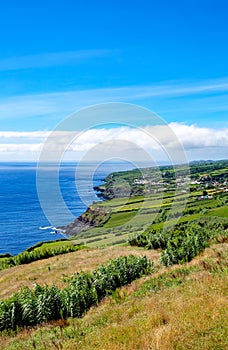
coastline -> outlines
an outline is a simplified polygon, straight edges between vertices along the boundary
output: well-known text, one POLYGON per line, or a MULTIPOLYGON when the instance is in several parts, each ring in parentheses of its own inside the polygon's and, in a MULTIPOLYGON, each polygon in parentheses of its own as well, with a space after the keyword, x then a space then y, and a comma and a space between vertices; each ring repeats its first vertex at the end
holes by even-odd
MULTIPOLYGON (((68 224, 63 226, 57 227, 57 230, 61 231, 62 234, 69 238, 89 229, 96 227, 102 226, 109 218, 111 214, 111 211, 97 206, 101 201, 97 201, 89 205, 87 209, 72 222, 68 224)), ((103 199, 102 202, 103 202, 109 199, 103 196, 103 190, 100 189, 104 187, 104 184, 99 186, 94 186, 94 190, 98 192, 97 196, 103 199)), ((107 179, 112 173, 102 180, 103 182, 107 183, 107 179)))
MULTIPOLYGON (((130 222, 130 227, 132 224, 137 232, 144 223, 142 218, 141 222, 135 221, 130 221, 140 207, 140 202, 143 202, 143 197, 135 199, 130 197, 141 196, 144 186, 140 184, 139 177, 140 169, 133 169, 131 170, 113 171, 108 174, 100 177, 99 182, 94 188, 97 193, 98 200, 91 203, 83 213, 77 216, 75 220, 67 225, 56 227, 58 231, 62 234, 59 238, 72 239, 72 237, 81 242, 90 243, 103 240, 105 239, 104 244, 109 244, 109 237, 116 237, 122 240, 127 228, 122 229, 118 231, 118 226, 130 222), (124 196, 122 191, 126 183, 130 184, 132 191, 129 196, 124 196), (112 184, 115 189, 115 197, 111 191, 112 184), (86 235, 86 239, 83 239, 85 230, 90 232, 86 235), (117 193, 116 182, 119 186, 119 192, 117 193), (126 203, 125 198, 131 199, 126 203), (121 210, 121 204, 123 207, 121 210)), ((203 174, 207 173, 211 168, 215 168, 213 175, 216 182, 222 175, 222 171, 226 166, 227 160, 220 160, 216 162, 211 161, 193 162, 190 164, 193 180, 195 175, 195 170, 199 171, 203 174)), ((192 181, 191 190, 196 189, 201 186, 201 192, 207 183, 207 178, 203 175, 199 175, 203 178, 200 186, 199 181, 192 181)), ((167 166, 160 169, 166 174, 162 179, 172 181, 171 172, 173 167, 167 166), (168 178, 165 177, 168 173, 168 178)), ((149 215, 153 216, 156 210, 148 205, 147 212, 144 216, 149 215)), ((52 235, 52 239, 48 240, 40 238, 39 242, 44 242, 46 241, 53 242, 58 239, 57 235, 52 235)), ((27 249, 37 242, 34 242, 18 252, 21 252, 27 249)), ((12 253, 6 249, 3 254, 9 253, 15 255, 19 253, 12 253)), ((208 206, 209 202, 207 199, 205 205, 208 206)), ((159 197, 159 188, 156 195, 159 197)), ((203 205, 203 200, 198 204, 203 205)), ((154 202, 149 205, 154 207, 154 202)), ((157 199, 152 196, 153 201, 157 199)), ((227 176, 224 175, 224 182, 227 176)), ((148 171, 149 168, 143 168, 148 171)))
MULTIPOLYGON (((0 254, 10 254, 14 256, 39 242, 52 241, 65 237, 59 232, 54 234, 52 228, 45 230, 40 230, 40 227, 45 227, 52 226, 56 228, 60 226, 66 225, 85 212, 92 203, 103 199, 96 196, 96 191, 91 190, 87 192, 88 186, 96 186, 103 185, 103 181, 110 173, 118 171, 123 171, 131 169, 131 165, 123 162, 112 162, 99 166, 93 176, 93 178, 90 177, 91 171, 94 167, 93 163, 82 164, 82 170, 80 174, 80 179, 81 183, 78 184, 79 192, 75 186, 75 164, 68 162, 61 165, 59 176, 59 183, 64 200, 68 209, 73 215, 69 216, 64 211, 58 209, 58 205, 51 207, 49 211, 53 210, 53 216, 56 216, 56 221, 50 222, 43 211, 37 195, 36 180, 36 167, 34 163, 9 162, 1 164, 0 168, 1 182, 1 192, 0 205, 2 209, 0 217, 2 224, 2 234, 0 238, 0 254), (80 200, 81 194, 85 196, 85 200, 80 200)), ((47 175, 49 177, 49 169, 47 175)))

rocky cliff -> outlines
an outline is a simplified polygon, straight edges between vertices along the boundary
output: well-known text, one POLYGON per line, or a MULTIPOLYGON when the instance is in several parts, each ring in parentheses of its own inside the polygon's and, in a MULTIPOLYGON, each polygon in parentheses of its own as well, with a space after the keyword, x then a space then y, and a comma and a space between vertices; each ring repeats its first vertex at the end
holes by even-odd
POLYGON ((81 215, 68 225, 59 227, 65 235, 69 236, 73 236, 83 231, 85 231, 91 228, 96 227, 102 226, 109 218, 111 213, 110 209, 102 208, 104 207, 95 206, 91 206, 81 215))

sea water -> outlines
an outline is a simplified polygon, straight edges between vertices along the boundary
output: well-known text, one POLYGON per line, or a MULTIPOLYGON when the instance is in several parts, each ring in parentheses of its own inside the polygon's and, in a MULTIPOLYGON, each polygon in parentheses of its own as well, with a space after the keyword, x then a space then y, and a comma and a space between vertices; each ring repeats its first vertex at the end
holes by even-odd
MULTIPOLYGON (((39 200, 36 181, 37 167, 36 163, 0 163, 0 254, 8 253, 15 255, 38 242, 45 241, 56 240, 64 237, 63 235, 56 232, 53 228, 53 222, 50 223, 43 210, 39 200)), ((77 164, 69 163, 61 164, 59 171, 59 185, 63 199, 67 207, 75 218, 84 212, 89 204, 99 199, 90 185, 92 179, 87 175, 91 173, 91 167, 96 170, 93 175, 93 186, 97 186, 101 184, 106 176, 113 171, 119 171, 128 170, 133 168, 132 164, 123 162, 109 162, 97 167, 91 164, 84 164, 80 173, 80 179, 75 176, 77 164)), ((58 225, 65 225, 69 223, 69 217, 60 209, 56 216, 58 225)), ((51 173, 49 169, 47 175, 48 179, 51 173)))

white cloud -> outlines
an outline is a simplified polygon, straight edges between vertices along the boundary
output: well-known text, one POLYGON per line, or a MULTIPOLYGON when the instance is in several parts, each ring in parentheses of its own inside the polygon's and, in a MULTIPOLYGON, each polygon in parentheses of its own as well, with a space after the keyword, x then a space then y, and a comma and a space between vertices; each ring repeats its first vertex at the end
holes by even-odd
POLYGON ((195 125, 188 125, 177 123, 171 123, 170 125, 175 132, 177 136, 187 150, 195 148, 219 147, 226 148, 228 147, 228 128, 219 129, 205 128, 200 127, 200 128, 195 125))
POLYGON ((112 140, 113 146, 120 148, 123 155, 130 151, 135 152, 139 148, 153 155, 158 161, 160 157, 165 157, 165 152, 178 152, 182 145, 189 159, 197 159, 198 157, 206 159, 211 158, 227 158, 228 144, 228 128, 220 129, 202 128, 195 125, 189 125, 177 123, 172 123, 166 126, 150 126, 142 128, 131 128, 126 126, 109 129, 91 129, 84 132, 74 132, 60 131, 52 133, 46 131, 28 132, 0 132, 0 152, 1 156, 0 160, 12 159, 25 160, 33 155, 34 160, 37 159, 44 143, 48 137, 49 143, 47 149, 50 152, 62 152, 66 151, 69 157, 78 158, 90 151, 98 145, 103 145, 103 150, 112 154, 112 140), (72 137, 75 136, 73 143, 68 144, 72 137))
POLYGON ((18 132, 12 131, 0 131, 0 140, 9 139, 21 139, 23 138, 28 140, 29 139, 33 139, 31 140, 38 139, 43 139, 50 135, 50 131, 38 131, 26 132, 22 132, 16 131, 18 132))
POLYGON ((41 143, 37 143, 27 144, 29 143, 22 144, 18 144, 6 143, 0 145, 0 152, 5 153, 14 153, 15 155, 17 154, 20 159, 20 157, 21 155, 28 152, 34 153, 34 154, 41 151, 43 144, 41 143))

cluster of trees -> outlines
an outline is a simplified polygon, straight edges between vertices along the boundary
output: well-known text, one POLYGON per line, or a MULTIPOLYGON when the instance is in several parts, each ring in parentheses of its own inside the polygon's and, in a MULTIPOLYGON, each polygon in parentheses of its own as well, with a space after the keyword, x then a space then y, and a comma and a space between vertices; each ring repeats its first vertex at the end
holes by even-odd
POLYGON ((226 160, 222 161, 218 161, 200 162, 194 162, 190 163, 190 166, 191 174, 195 174, 213 172, 217 170, 223 169, 227 168, 228 164, 228 161, 226 160))
POLYGON ((0 331, 7 330, 15 330, 19 327, 32 326, 48 321, 60 319, 65 319, 69 317, 80 317, 87 312, 92 305, 97 303, 104 297, 110 294, 118 288, 129 283, 145 274, 151 272, 152 267, 152 263, 146 256, 138 257, 131 255, 128 257, 121 257, 109 261, 106 265, 102 265, 91 273, 84 272, 75 274, 69 279, 67 287, 61 290, 55 286, 42 286, 38 285, 32 290, 27 287, 16 293, 9 299, 5 301, 0 301, 0 331))
POLYGON ((129 241, 130 245, 144 247, 148 249, 162 249, 161 260, 162 264, 166 266, 188 262, 204 250, 210 240, 221 235, 226 236, 228 235, 227 228, 228 230, 228 220, 224 218, 215 218, 210 218, 201 219, 191 222, 183 222, 168 230, 161 230, 149 229, 145 232, 136 234, 130 237, 129 241))

